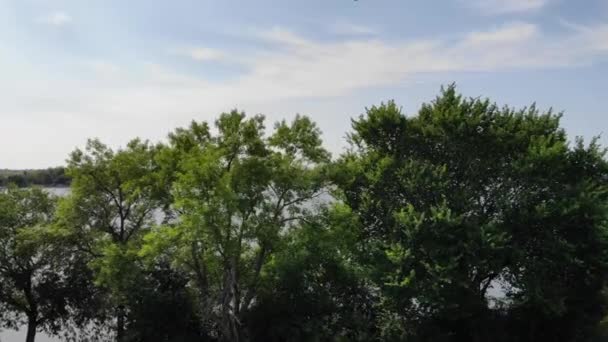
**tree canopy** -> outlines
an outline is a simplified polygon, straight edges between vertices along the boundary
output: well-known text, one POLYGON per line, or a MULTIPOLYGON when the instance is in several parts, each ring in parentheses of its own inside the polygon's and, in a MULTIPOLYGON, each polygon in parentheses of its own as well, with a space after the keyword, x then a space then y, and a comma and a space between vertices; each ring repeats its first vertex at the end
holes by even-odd
POLYGON ((352 151, 342 157, 337 178, 342 190, 342 198, 360 218, 365 252, 360 258, 376 270, 375 280, 387 297, 386 309, 397 322, 386 321, 390 333, 404 338, 411 336, 425 340, 440 340, 454 338, 462 340, 497 340, 496 325, 509 329, 505 340, 545 340, 557 341, 582 339, 602 315, 602 292, 606 275, 606 178, 608 170, 603 151, 593 140, 588 147, 579 140, 571 147, 559 125, 560 115, 539 112, 534 106, 520 110, 498 107, 487 100, 465 99, 449 86, 430 104, 423 106, 417 116, 407 118, 393 102, 370 108, 365 115, 353 120, 352 151))
POLYGON ((27 325, 26 341, 30 342, 35 340, 36 331, 41 330, 51 334, 57 334, 64 328, 72 325, 73 318, 71 314, 77 311, 78 305, 87 302, 82 294, 87 288, 80 280, 81 272, 86 273, 86 266, 73 256, 59 244, 53 243, 50 227, 53 221, 56 199, 41 189, 19 189, 12 187, 0 193, 0 327, 15 327, 23 323, 27 325))
POLYGON ((486 99, 462 97, 451 85, 413 115, 406 115, 393 100, 370 108, 352 120, 348 149, 334 159, 323 145, 321 130, 308 117, 298 115, 267 128, 264 115, 249 116, 237 110, 221 114, 213 123, 193 121, 188 127, 174 129, 165 142, 155 144, 138 138, 115 150, 95 139, 71 154, 64 174, 71 179, 71 193, 57 200, 40 189, 10 187, 0 191, 0 326, 10 329, 29 322, 29 342, 39 330, 76 339, 80 331, 96 329, 86 340, 147 341, 601 341, 606 335, 608 260, 608 162, 598 141, 570 140, 560 124, 561 114, 530 107, 519 109, 498 106, 486 99))

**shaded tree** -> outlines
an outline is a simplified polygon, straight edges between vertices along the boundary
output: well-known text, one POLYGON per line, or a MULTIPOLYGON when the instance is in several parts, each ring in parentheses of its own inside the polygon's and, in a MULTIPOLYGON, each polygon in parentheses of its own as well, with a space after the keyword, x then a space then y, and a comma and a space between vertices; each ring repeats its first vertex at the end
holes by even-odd
POLYGON ((27 326, 26 341, 30 342, 35 340, 36 333, 41 330, 54 335, 67 326, 71 317, 70 313, 80 299, 81 290, 80 283, 75 281, 78 264, 61 246, 51 243, 50 227, 52 223, 56 200, 43 190, 35 188, 21 189, 10 187, 5 191, 0 192, 0 324, 14 328, 25 322, 27 326))
POLYGON ((383 323, 386 337, 391 339, 484 341, 497 336, 518 341, 550 340, 559 341, 584 340, 604 310, 600 296, 606 277, 606 214, 608 169, 602 151, 594 142, 587 148, 581 142, 570 148, 557 116, 553 112, 541 113, 533 106, 522 110, 500 108, 486 100, 462 98, 451 85, 431 104, 423 105, 417 116, 406 117, 394 102, 370 108, 365 115, 353 120, 352 149, 342 157, 335 177, 342 191, 341 197, 359 217, 363 226, 360 259, 374 269, 373 277, 385 297, 383 323), (488 291, 493 287, 504 293, 496 297, 488 291), (495 332, 501 327, 511 327, 503 335, 495 332))
POLYGON ((265 270, 259 295, 247 319, 248 327, 253 341, 367 341, 374 340, 378 334, 375 323, 377 313, 376 307, 379 299, 368 279, 367 271, 356 263, 355 250, 359 224, 347 207, 337 204, 321 211, 321 215, 289 232, 283 241, 281 247, 265 270))
POLYGON ((192 292, 189 288, 187 275, 173 268, 166 262, 158 262, 145 268, 143 274, 138 280, 136 288, 130 292, 126 305, 129 309, 127 328, 125 335, 127 341, 156 342, 171 342, 204 341, 208 340, 201 326, 192 292))

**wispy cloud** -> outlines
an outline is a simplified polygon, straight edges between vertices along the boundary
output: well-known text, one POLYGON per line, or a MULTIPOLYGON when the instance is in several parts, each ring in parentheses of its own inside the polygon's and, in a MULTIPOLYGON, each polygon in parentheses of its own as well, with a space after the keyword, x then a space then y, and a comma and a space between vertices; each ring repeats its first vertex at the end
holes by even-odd
POLYGON ((364 38, 333 42, 322 42, 308 39, 288 30, 276 28, 262 35, 267 40, 270 36, 280 49, 250 56, 246 62, 250 70, 228 87, 242 89, 243 93, 252 94, 247 88, 255 89, 256 97, 333 96, 343 95, 355 89, 378 86, 392 85, 414 79, 421 73, 429 73, 479 71, 494 71, 511 69, 567 67, 591 62, 604 55, 603 44, 608 36, 608 26, 598 26, 586 33, 578 32, 563 36, 544 35, 538 26, 524 22, 515 22, 496 28, 468 33, 452 40, 419 40, 398 42, 364 38), (263 89, 268 93, 260 96, 263 89))
POLYGON ((93 61, 87 61, 83 63, 83 64, 99 75, 107 76, 110 75, 117 75, 120 71, 120 67, 112 63, 106 61, 100 60, 95 60, 93 61))
MULTIPOLYGON (((237 62, 246 70, 239 76, 226 80, 212 81, 178 73, 170 65, 144 64, 135 72, 127 68, 122 68, 110 63, 97 61, 89 64, 95 72, 105 74, 104 83, 92 78, 92 86, 76 91, 81 99, 91 99, 86 103, 99 103, 98 108, 107 108, 107 103, 112 103, 113 111, 122 107, 121 114, 135 111, 170 113, 180 107, 188 108, 187 112, 191 113, 202 104, 216 108, 236 103, 266 102, 305 97, 329 97, 345 95, 354 90, 382 86, 388 86, 415 80, 418 74, 432 73, 478 71, 499 71, 508 69, 545 68, 561 68, 590 63, 608 55, 608 25, 600 25, 565 36, 546 36, 533 24, 520 22, 489 30, 468 33, 455 40, 419 40, 398 42, 375 39, 352 39, 336 42, 324 42, 308 39, 289 30, 277 28, 261 32, 259 38, 277 45, 270 49, 248 54, 237 62), (101 94, 110 94, 112 101, 100 100, 101 94)), ((239 55, 239 51, 207 51, 203 49, 198 57, 204 60, 230 55, 239 55)), ((70 99, 75 96, 55 96, 70 99)), ((65 92, 71 93, 67 85, 65 92)), ((63 91, 60 86, 55 91, 63 91)), ((21 94, 31 94, 24 90, 21 94)))
POLYGON ((64 26, 72 22, 72 18, 67 12, 61 11, 55 11, 44 15, 38 18, 38 21, 42 23, 54 26, 64 26))
POLYGON ((602 24, 604 25, 586 26, 583 27, 579 34, 581 35, 583 40, 583 44, 587 45, 589 49, 599 52, 608 52, 608 24, 602 24))
MULTIPOLYGON (((97 136, 111 144, 123 144, 130 137, 139 135, 154 139, 163 137, 168 127, 183 125, 193 118, 210 119, 220 111, 237 107, 252 110, 286 101, 307 98, 330 98, 349 95, 358 90, 416 82, 422 74, 476 71, 490 72, 516 69, 565 68, 604 60, 608 54, 608 25, 601 24, 558 35, 545 33, 535 24, 516 22, 501 27, 462 34, 453 39, 387 41, 367 36, 339 41, 321 41, 308 38, 287 29, 279 28, 258 31, 256 37, 263 43, 258 52, 233 50, 200 53, 203 59, 234 55, 243 56, 238 62, 243 71, 239 76, 224 80, 211 80, 178 72, 171 65, 141 64, 130 66, 98 61, 90 63, 91 77, 50 81, 37 75, 17 82, 0 80, 0 88, 4 89, 3 111, 13 113, 12 131, 0 136, 0 145, 22 140, 15 132, 31 131, 33 135, 53 139, 47 129, 58 122, 70 122, 74 135, 57 142, 62 144, 55 152, 43 155, 50 160, 61 160, 67 151, 91 136, 97 136)), ((15 160, 21 160, 21 155, 14 155, 15 160)), ((42 165, 49 162, 41 160, 42 165)))
MULTIPOLYGON (((364 38, 332 42, 312 40, 286 29, 278 28, 260 31, 257 38, 273 44, 261 51, 244 53, 237 51, 227 51, 202 49, 184 50, 185 55, 195 59, 215 60, 232 55, 243 55, 237 62, 244 70, 239 76, 226 80, 211 81, 190 75, 183 75, 177 72, 169 65, 145 64, 139 73, 127 72, 130 68, 121 68, 122 72, 115 72, 120 67, 110 63, 97 61, 88 64, 97 72, 115 75, 115 82, 121 84, 120 91, 129 88, 138 93, 157 88, 154 95, 148 97, 152 108, 159 98, 167 98, 172 94, 187 94, 188 100, 183 102, 193 106, 201 102, 221 104, 229 103, 237 99, 241 102, 259 101, 263 102, 302 97, 327 97, 343 95, 357 89, 391 85, 415 79, 419 74, 426 73, 481 71, 499 71, 507 69, 546 68, 559 68, 575 66, 596 61, 608 55, 608 24, 597 25, 562 36, 545 35, 535 24, 517 22, 485 31, 470 32, 450 40, 418 40, 398 42, 364 38)), ((127 95, 118 93, 112 96, 122 97, 127 95)))
POLYGON ((262 40, 278 44, 282 44, 286 46, 300 46, 309 45, 309 41, 302 37, 289 30, 287 30, 281 27, 273 27, 272 29, 264 30, 254 30, 254 36, 262 40))
POLYGON ((465 41, 471 45, 498 44, 504 45, 505 44, 511 44, 524 43, 530 40, 538 37, 540 33, 538 28, 536 25, 528 23, 510 23, 512 24, 505 25, 497 29, 479 32, 473 32, 467 35, 465 41))
POLYGON ((226 56, 223 51, 216 49, 204 47, 190 47, 188 48, 176 48, 169 51, 172 54, 188 57, 194 60, 199 61, 218 61, 226 58, 226 56))
POLYGON ((561 19, 560 20, 560 24, 564 27, 576 33, 576 37, 580 39, 580 45, 585 45, 589 51, 604 52, 608 52, 608 24, 585 25, 561 19))
POLYGON ((350 22, 346 21, 338 21, 332 25, 331 25, 330 29, 331 33, 338 35, 356 36, 363 35, 374 35, 378 33, 377 29, 371 27, 350 22))
POLYGON ((485 14, 501 14, 521 12, 529 12, 536 11, 546 6, 551 0, 459 0, 462 2, 480 11, 485 14))

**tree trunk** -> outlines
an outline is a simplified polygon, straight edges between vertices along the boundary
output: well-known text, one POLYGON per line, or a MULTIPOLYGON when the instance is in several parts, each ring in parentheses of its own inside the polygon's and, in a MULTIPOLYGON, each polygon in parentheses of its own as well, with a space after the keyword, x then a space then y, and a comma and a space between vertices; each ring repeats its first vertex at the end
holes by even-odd
POLYGON ((27 329, 26 342, 34 342, 37 330, 37 326, 36 317, 30 317, 32 316, 28 317, 28 324, 27 329))
POLYGON ((123 305, 117 307, 116 313, 117 317, 116 338, 116 342, 124 342, 125 338, 124 334, 125 326, 125 310, 123 305))

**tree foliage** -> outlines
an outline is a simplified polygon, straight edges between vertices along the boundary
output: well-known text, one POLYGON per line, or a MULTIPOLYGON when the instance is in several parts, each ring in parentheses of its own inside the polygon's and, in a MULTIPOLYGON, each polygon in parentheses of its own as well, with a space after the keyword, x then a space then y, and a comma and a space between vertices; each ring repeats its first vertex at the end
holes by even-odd
POLYGON ((397 322, 386 321, 391 336, 421 340, 495 340, 496 329, 501 326, 509 332, 504 339, 519 341, 545 340, 549 341, 584 340, 603 311, 601 296, 606 277, 606 215, 608 168, 601 149, 594 141, 587 147, 579 140, 572 148, 568 144, 565 133, 559 126, 560 115, 539 112, 534 106, 520 110, 500 108, 486 100, 466 99, 457 94, 454 87, 448 87, 433 103, 423 106, 417 116, 407 118, 393 102, 368 109, 366 115, 353 121, 352 151, 341 158, 337 178, 342 190, 342 198, 361 219, 365 235, 361 260, 376 269, 375 280, 386 297, 385 309, 397 322))
POLYGON ((83 288, 78 281, 80 264, 61 245, 52 243, 50 229, 53 219, 56 200, 46 192, 38 188, 24 189, 10 187, 0 193, 0 326, 13 327, 23 324, 27 325, 27 341, 34 341, 37 331, 41 330, 54 335, 59 333, 62 326, 70 325, 70 314, 79 304, 83 288))
POLYGON ((155 147, 146 142, 135 139, 128 144, 125 149, 114 151, 97 140, 89 140, 85 152, 78 149, 72 153, 68 162, 67 174, 72 178, 71 194, 62 201, 59 210, 58 232, 88 260, 88 264, 93 272, 92 279, 105 295, 104 305, 100 307, 98 315, 105 320, 112 318, 111 324, 116 332, 118 341, 126 341, 128 324, 130 317, 128 304, 134 292, 139 291, 140 282, 145 275, 137 257, 137 252, 144 234, 154 223, 154 213, 161 201, 157 198, 155 171, 157 166, 154 161, 155 147))
POLYGON ((173 131, 163 143, 154 144, 137 139, 115 150, 94 139, 70 155, 65 175, 71 179, 71 193, 58 201, 39 189, 9 188, 0 193, 0 326, 13 328, 29 320, 33 331, 61 332, 72 340, 161 341, 593 341, 605 340, 608 263, 608 162, 598 141, 569 140, 560 125, 561 114, 530 107, 519 109, 499 107, 488 100, 461 97, 452 85, 413 115, 405 115, 394 101, 371 107, 352 121, 348 149, 334 160, 323 146, 319 128, 308 117, 298 116, 267 129, 263 115, 247 116, 237 110, 220 115, 214 123, 196 122, 173 131))
POLYGON ((263 116, 246 118, 244 114, 234 111, 221 115, 215 124, 218 134, 210 134, 206 124, 193 123, 188 130, 180 129, 172 135, 171 144, 163 153, 180 157, 179 161, 172 163, 177 173, 171 192, 179 218, 147 235, 142 254, 148 257, 166 256, 189 273, 197 291, 202 321, 210 335, 225 341, 241 341, 246 339, 245 319, 258 293, 262 271, 281 245, 284 234, 311 214, 306 205, 323 191, 325 183, 322 168, 329 160, 329 155, 321 146, 318 129, 307 117, 298 117, 291 123, 282 122, 277 124, 272 135, 265 137, 263 116))

